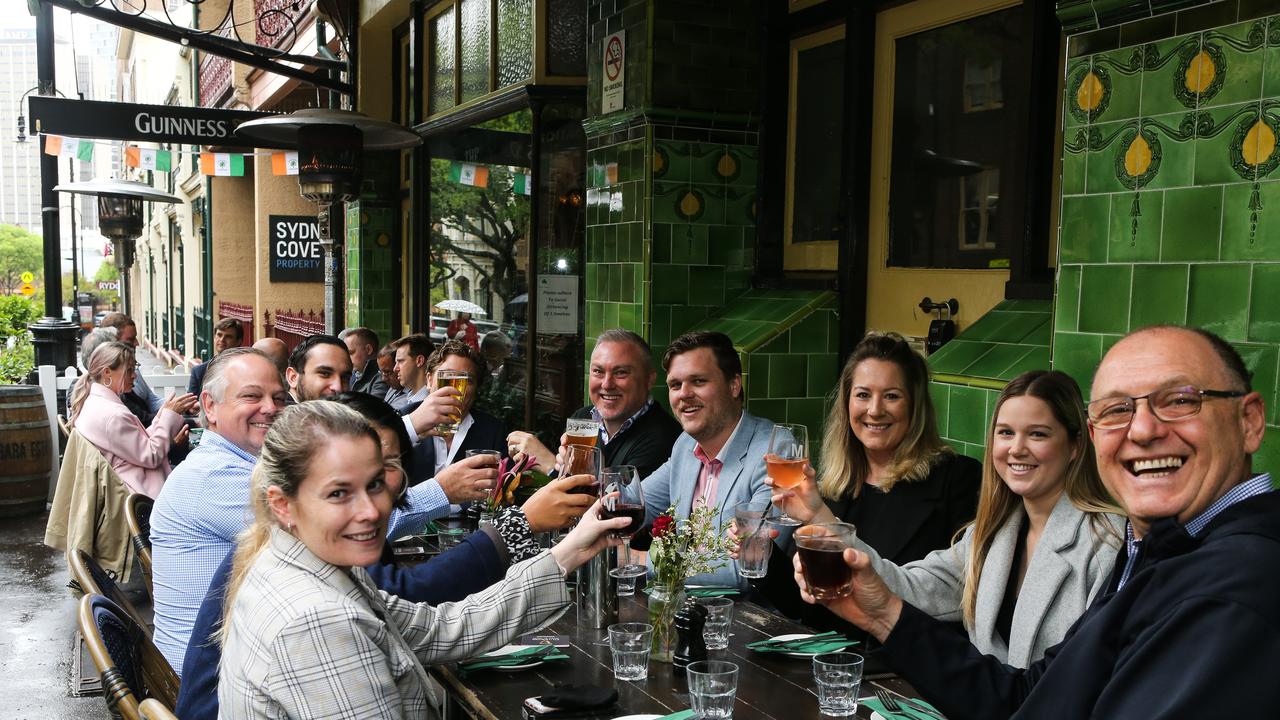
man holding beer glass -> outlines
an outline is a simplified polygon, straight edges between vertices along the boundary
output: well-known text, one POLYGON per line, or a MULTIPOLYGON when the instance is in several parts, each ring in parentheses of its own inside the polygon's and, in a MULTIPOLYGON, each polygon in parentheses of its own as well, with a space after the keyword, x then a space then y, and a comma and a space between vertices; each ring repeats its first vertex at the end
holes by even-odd
MULTIPOLYGON (((681 430, 679 424, 651 398, 650 391, 657 377, 649 345, 638 334, 622 329, 610 329, 597 338, 590 362, 588 391, 591 404, 577 411, 566 423, 565 444, 599 445, 603 453, 605 466, 629 465, 635 467, 640 477, 645 478, 666 461, 681 430)), ((537 466, 549 471, 556 465, 556 456, 531 433, 516 430, 507 436, 507 447, 512 456, 519 454, 533 456, 537 466)))
MULTIPOLYGON (((415 447, 415 465, 436 475, 451 464, 466 457, 466 451, 483 449, 502 451, 505 447, 506 430, 501 421, 493 416, 472 407, 480 387, 489 376, 485 362, 479 352, 463 341, 449 340, 437 347, 425 364, 430 392, 428 402, 440 395, 452 397, 451 407, 443 403, 439 407, 448 408, 435 426, 435 432, 427 441, 419 442, 415 447)), ((496 456, 482 456, 477 460, 496 467, 496 456)))

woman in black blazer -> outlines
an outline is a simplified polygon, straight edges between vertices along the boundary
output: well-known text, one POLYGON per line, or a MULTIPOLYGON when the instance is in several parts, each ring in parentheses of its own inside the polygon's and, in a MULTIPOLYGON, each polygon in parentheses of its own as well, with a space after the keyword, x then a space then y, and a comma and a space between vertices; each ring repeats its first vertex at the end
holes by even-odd
MULTIPOLYGON (((898 334, 870 333, 859 343, 842 370, 834 403, 827 418, 818 477, 823 499, 836 517, 855 526, 859 538, 895 564, 905 564, 951 544, 959 531, 975 517, 982 466, 972 458, 956 454, 942 442, 936 428, 935 413, 928 390, 929 373, 924 359, 898 334)), ((817 629, 862 633, 821 606, 805 604, 792 577, 791 554, 795 551, 788 535, 778 541, 784 551, 772 554, 767 576, 754 583, 765 599, 786 615, 817 629)))

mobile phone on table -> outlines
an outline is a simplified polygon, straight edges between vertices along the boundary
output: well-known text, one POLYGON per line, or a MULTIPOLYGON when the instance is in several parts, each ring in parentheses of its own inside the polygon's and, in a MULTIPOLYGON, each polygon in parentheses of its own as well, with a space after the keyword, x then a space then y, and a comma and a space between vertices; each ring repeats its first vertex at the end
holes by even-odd
POLYGON ((551 707, 542 703, 539 697, 530 697, 523 702, 522 715, 525 720, 550 720, 556 718, 569 718, 589 716, 601 712, 602 708, 589 708, 585 709, 579 708, 568 709, 551 707))

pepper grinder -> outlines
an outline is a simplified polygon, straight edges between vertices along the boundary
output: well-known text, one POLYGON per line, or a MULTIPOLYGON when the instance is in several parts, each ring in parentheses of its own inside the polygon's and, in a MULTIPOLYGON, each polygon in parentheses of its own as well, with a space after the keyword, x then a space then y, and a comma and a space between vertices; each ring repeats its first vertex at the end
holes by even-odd
POLYGON ((677 632, 677 643, 673 653, 672 669, 675 676, 684 678, 688 664, 707 659, 707 650, 703 634, 708 611, 692 598, 687 598, 681 608, 674 616, 674 622, 677 632))

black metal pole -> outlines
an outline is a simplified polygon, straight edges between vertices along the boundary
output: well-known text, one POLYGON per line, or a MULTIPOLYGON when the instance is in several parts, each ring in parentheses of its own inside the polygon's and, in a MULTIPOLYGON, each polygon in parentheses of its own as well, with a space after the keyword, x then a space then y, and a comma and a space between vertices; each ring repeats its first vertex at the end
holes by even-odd
MULTIPOLYGON (((74 363, 78 326, 62 319, 60 219, 57 192, 53 189, 58 181, 57 157, 40 152, 40 163, 44 278, 45 288, 45 317, 29 326, 32 333, 37 365, 52 365, 60 372, 74 363)), ((37 65, 38 91, 40 95, 51 96, 56 94, 54 22, 51 5, 41 2, 37 16, 37 65)))
MULTIPOLYGON (((69 214, 71 235, 70 239, 72 268, 72 297, 70 301, 72 309, 72 322, 79 326, 84 318, 80 318, 79 289, 80 275, 78 267, 77 236, 77 230, 75 214, 77 195, 72 195, 69 214)), ((70 173, 69 178, 71 182, 75 183, 75 176, 74 167, 75 159, 68 159, 70 173)))

